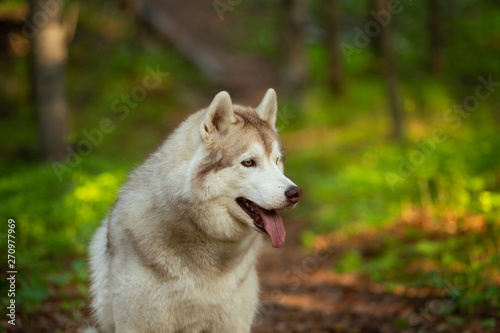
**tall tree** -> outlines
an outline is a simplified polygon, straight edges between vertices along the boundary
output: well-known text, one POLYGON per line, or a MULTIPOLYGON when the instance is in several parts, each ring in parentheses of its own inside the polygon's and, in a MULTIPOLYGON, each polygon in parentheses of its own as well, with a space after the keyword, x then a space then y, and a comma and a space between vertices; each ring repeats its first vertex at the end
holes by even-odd
POLYGON ((339 33, 340 12, 338 0, 328 0, 324 1, 325 11, 326 45, 328 50, 328 80, 330 85, 335 93, 340 94, 343 90, 343 80, 341 60, 339 49, 340 42, 339 33))
MULTIPOLYGON (((392 137, 399 140, 403 138, 403 115, 399 87, 393 47, 392 46, 391 26, 395 23, 393 19, 388 25, 382 26, 378 38, 379 46, 382 59, 384 75, 386 82, 389 104, 390 115, 392 120, 392 137)), ((373 4, 376 12, 378 13, 385 12, 389 12, 388 4, 388 0, 374 0, 373 4)))
POLYGON ((32 81, 35 105, 39 121, 39 133, 42 156, 43 160, 61 160, 66 156, 65 145, 69 127, 68 122, 68 108, 65 91, 65 69, 67 54, 67 45, 68 35, 66 27, 62 20, 62 6, 60 1, 54 1, 30 0, 30 20, 33 29, 32 50, 32 81))
POLYGON ((305 41, 303 28, 307 17, 307 8, 305 0, 282 0, 283 21, 282 34, 283 55, 285 60, 282 75, 282 83, 284 91, 289 97, 295 96, 305 84, 308 77, 308 68, 305 51, 305 41))
POLYGON ((443 18, 442 12, 443 10, 441 0, 427 0, 427 4, 428 20, 427 25, 428 29, 428 33, 430 40, 430 53, 429 66, 431 71, 434 75, 438 75, 442 73, 443 69, 444 61, 444 43, 443 30, 442 26, 443 18))

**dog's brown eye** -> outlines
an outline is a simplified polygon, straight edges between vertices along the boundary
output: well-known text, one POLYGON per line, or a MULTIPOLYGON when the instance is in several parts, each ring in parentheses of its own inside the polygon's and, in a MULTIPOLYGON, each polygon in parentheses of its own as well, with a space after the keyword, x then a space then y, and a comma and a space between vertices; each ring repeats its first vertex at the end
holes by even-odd
POLYGON ((243 161, 241 164, 246 167, 250 167, 255 166, 255 161, 251 159, 250 159, 243 161))
POLYGON ((276 164, 279 164, 279 156, 276 160, 276 164))

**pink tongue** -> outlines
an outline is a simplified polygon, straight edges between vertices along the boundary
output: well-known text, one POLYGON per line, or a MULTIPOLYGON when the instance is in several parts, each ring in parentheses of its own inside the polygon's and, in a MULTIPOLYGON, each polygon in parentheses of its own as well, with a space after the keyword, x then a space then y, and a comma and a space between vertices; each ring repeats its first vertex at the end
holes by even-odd
POLYGON ((262 209, 259 206, 258 208, 260 215, 264 222, 264 227, 267 232, 270 236, 272 244, 274 248, 279 248, 284 244, 286 236, 286 231, 283 222, 282 217, 275 211, 269 211, 262 209))

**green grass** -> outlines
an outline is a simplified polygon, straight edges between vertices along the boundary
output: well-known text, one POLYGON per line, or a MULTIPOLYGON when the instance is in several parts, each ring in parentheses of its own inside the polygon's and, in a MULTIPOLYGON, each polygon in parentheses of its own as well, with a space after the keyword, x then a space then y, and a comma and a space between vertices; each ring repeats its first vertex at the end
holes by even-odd
MULTIPOLYGON (((0 179, 0 199, 2 203, 0 210, 1 216, 16 219, 16 263, 19 281, 17 300, 27 312, 33 311, 40 301, 51 295, 50 286, 75 286, 86 296, 86 251, 91 235, 114 202, 119 185, 125 177, 126 171, 130 166, 93 158, 89 158, 76 170, 65 177, 60 183, 50 165, 27 166, 0 179)), ((6 229, 2 229, 2 239, 6 239, 6 229)))

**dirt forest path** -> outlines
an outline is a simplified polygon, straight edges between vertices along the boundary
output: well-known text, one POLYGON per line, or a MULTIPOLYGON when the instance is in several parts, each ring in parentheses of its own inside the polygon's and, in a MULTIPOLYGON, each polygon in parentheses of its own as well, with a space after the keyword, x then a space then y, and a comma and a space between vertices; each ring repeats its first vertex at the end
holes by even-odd
POLYGON ((440 292, 400 287, 388 293, 385 286, 354 274, 336 274, 334 268, 340 254, 346 251, 347 247, 355 246, 360 248, 369 247, 372 240, 361 239, 355 236, 345 240, 338 247, 334 244, 319 250, 303 251, 300 239, 301 232, 309 225, 303 221, 286 218, 287 239, 285 245, 279 249, 273 249, 270 244, 266 244, 259 261, 259 273, 261 285, 261 296, 262 308, 261 313, 257 318, 252 333, 266 333, 279 332, 296 333, 300 332, 321 333, 416 333, 445 332, 475 333, 500 332, 499 327, 487 330, 481 327, 480 319, 467 319, 463 325, 451 325, 448 319, 450 315, 441 314, 438 308, 444 301, 440 292))
POLYGON ((395 326, 398 319, 408 318, 417 306, 426 302, 416 299, 411 302, 401 297, 383 292, 380 287, 353 275, 339 275, 334 273, 333 266, 338 256, 338 249, 328 248, 306 252, 301 249, 300 234, 307 224, 300 220, 288 219, 285 223, 287 230, 287 241, 282 249, 274 249, 268 244, 264 247, 259 263, 262 309, 261 313, 257 318, 253 333, 289 332, 327 332, 348 333, 403 332, 395 326))

